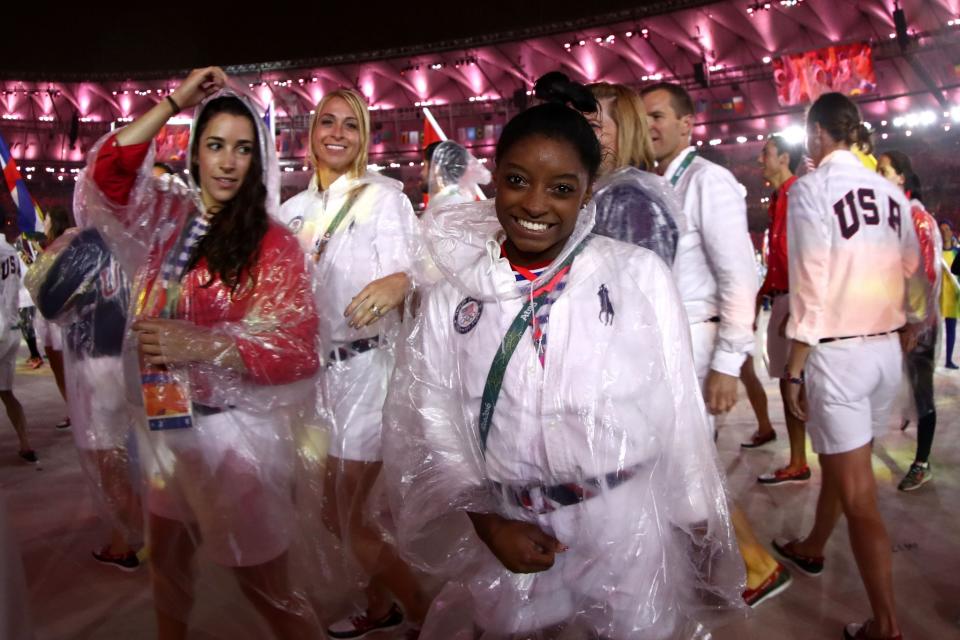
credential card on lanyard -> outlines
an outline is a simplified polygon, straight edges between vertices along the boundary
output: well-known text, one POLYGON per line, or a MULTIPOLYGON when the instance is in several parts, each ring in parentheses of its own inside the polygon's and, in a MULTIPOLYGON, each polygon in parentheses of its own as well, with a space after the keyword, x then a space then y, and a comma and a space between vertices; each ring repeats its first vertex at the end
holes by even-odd
MULTIPOLYGON (((157 431, 192 428, 193 422, 191 394, 187 383, 179 380, 167 367, 150 365, 141 361, 141 388, 148 428, 152 431, 157 431)), ((209 229, 210 215, 204 214, 192 220, 180 242, 173 248, 163 264, 160 287, 153 289, 157 295, 153 299, 153 309, 159 309, 159 318, 174 318, 181 293, 181 281, 192 258, 194 250, 209 229)))

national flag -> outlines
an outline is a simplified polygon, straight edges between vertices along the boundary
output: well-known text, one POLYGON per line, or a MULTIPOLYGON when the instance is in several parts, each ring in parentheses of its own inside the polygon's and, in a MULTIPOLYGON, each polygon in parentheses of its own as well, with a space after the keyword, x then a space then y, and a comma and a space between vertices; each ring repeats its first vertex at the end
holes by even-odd
POLYGON ((263 119, 266 125, 271 138, 275 143, 277 138, 276 133, 276 116, 274 99, 271 97, 266 109, 263 119))
POLYGON ((424 116, 423 145, 424 149, 434 142, 441 142, 448 139, 446 135, 435 119, 433 115, 427 107, 423 107, 424 116))
POLYGON ((22 233, 42 232, 44 215, 37 204, 30 195, 27 189, 26 184, 9 149, 1 134, 0 137, 0 169, 3 173, 7 187, 10 191, 17 213, 18 227, 22 233))

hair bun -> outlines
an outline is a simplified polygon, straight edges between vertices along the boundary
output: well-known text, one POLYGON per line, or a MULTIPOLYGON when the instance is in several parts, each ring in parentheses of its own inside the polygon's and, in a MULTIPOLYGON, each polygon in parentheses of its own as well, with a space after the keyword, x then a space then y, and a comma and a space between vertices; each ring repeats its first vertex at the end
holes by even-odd
POLYGON ((567 105, 583 113, 593 113, 598 110, 596 100, 591 91, 583 84, 570 80, 568 76, 559 71, 552 71, 540 77, 534 85, 534 92, 536 97, 543 101, 567 105))

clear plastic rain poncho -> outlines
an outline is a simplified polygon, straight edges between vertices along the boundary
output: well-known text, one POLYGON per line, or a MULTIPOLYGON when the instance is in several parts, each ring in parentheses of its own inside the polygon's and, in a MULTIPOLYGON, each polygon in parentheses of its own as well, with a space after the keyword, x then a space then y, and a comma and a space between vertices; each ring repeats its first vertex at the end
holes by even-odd
MULTIPOLYGON (((278 219, 296 233, 313 273, 322 337, 317 354, 322 364, 318 392, 318 405, 330 434, 326 455, 326 491, 323 514, 329 531, 341 542, 339 586, 351 606, 337 611, 344 615, 363 611, 361 591, 369 585, 369 577, 389 566, 399 567, 391 545, 383 543, 385 533, 377 524, 380 507, 368 498, 385 453, 381 443, 382 410, 394 364, 394 344, 405 305, 385 310, 374 323, 358 328, 350 326, 344 310, 372 283, 396 274, 412 275, 418 223, 412 207, 399 182, 369 170, 359 178, 344 174, 322 190, 315 174, 306 190, 285 201, 278 219)), ((404 594, 392 594, 402 601, 404 594)))
POLYGON ((129 282, 97 230, 73 228, 60 237, 37 258, 26 275, 25 284, 42 316, 62 329, 67 402, 74 440, 82 467, 90 482, 104 522, 121 535, 129 547, 136 549, 143 544, 143 528, 139 486, 134 485, 138 474, 133 467, 138 407, 129 401, 124 378, 123 345, 130 298, 129 282))
POLYGON ((911 215, 920 248, 921 266, 916 277, 908 281, 908 296, 915 315, 926 317, 917 335, 917 342, 914 348, 905 355, 906 377, 913 392, 913 404, 918 420, 935 412, 933 377, 938 328, 940 323, 939 305, 941 292, 941 278, 952 276, 942 268, 941 254, 942 240, 938 223, 919 200, 913 199, 911 203, 911 215))
POLYGON ((584 209, 564 250, 534 282, 519 282, 500 249, 504 236, 491 201, 456 206, 424 217, 425 246, 446 278, 426 293, 419 316, 407 327, 385 412, 386 479, 398 540, 405 557, 420 569, 448 581, 433 604, 421 638, 581 638, 640 639, 693 637, 719 613, 742 607, 743 565, 732 535, 725 490, 693 366, 687 320, 667 266, 652 253, 618 241, 592 235, 593 204, 584 209), (546 572, 521 574, 507 570, 475 533, 467 512, 489 514, 534 525, 566 546, 546 572))
POLYGON ((490 171, 465 148, 454 141, 442 141, 436 148, 430 162, 429 181, 430 198, 427 209, 434 210, 453 205, 475 201, 481 193, 478 186, 488 184, 491 179, 490 171))
MULTIPOLYGON (((294 236, 270 221, 248 274, 233 289, 211 273, 206 258, 195 259, 205 239, 219 233, 218 215, 205 212, 193 174, 188 186, 170 176, 152 177, 153 143, 119 147, 111 133, 96 143, 77 185, 74 209, 101 234, 132 280, 130 322, 157 320, 178 324, 191 353, 216 353, 206 360, 164 367, 150 366, 136 356, 137 334, 128 328, 127 383, 130 397, 142 406, 137 415, 149 445, 142 453, 148 485, 146 505, 157 614, 219 637, 309 637, 320 629, 304 579, 322 580, 326 568, 311 552, 323 535, 318 510, 322 495, 314 400, 318 325, 308 268, 294 236), (196 572, 189 568, 197 551, 207 562, 196 572)), ((271 139, 256 109, 245 97, 223 90, 196 108, 196 117, 221 98, 238 100, 255 124, 268 213, 277 212, 279 171, 271 139)), ((159 335, 174 342, 174 330, 161 328, 159 335)))
POLYGON ((661 176, 629 166, 618 169, 599 179, 594 188, 594 199, 597 211, 594 233, 626 242, 651 250, 672 267, 676 252, 678 239, 686 230, 686 223, 676 191, 661 176))

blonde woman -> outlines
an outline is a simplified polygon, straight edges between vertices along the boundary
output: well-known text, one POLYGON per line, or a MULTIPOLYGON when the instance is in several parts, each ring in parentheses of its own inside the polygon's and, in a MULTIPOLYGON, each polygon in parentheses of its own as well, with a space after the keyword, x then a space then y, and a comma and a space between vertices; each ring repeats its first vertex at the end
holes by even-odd
POLYGON ((327 463, 325 516, 328 526, 344 542, 370 579, 366 589, 366 608, 328 628, 330 638, 356 638, 376 630, 400 626, 405 616, 393 597, 399 600, 412 623, 420 623, 428 606, 412 575, 372 522, 366 504, 382 466, 381 415, 394 360, 390 336, 401 322, 405 297, 410 292, 415 214, 399 182, 367 170, 370 119, 364 97, 349 88, 327 94, 316 107, 310 130, 309 153, 315 172, 307 189, 283 204, 280 217, 298 237, 314 269, 321 328, 320 356, 324 363, 320 401, 332 427, 327 463))
POLYGON ((651 250, 672 267, 676 251, 677 241, 685 226, 679 204, 669 184, 654 173, 655 161, 645 109, 641 98, 631 89, 623 85, 600 82, 588 87, 600 106, 591 121, 603 149, 603 159, 594 197, 597 203, 597 218, 594 233, 632 243, 651 250))

